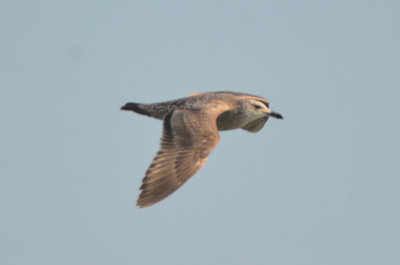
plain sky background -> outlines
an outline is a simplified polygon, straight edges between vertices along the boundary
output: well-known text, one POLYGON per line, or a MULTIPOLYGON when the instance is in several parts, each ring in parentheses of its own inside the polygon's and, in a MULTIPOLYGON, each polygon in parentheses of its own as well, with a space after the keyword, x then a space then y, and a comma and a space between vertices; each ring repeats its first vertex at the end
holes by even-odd
POLYGON ((400 196, 399 192, 400 134, 400 6, 399 1, 146 1, 21 1, 1 0, 0 5, 0 250, 0 265, 99 265, 114 264, 217 265, 226 264, 339 265, 400 264, 400 196), (135 205, 141 180, 159 146, 162 123, 158 120, 118 110, 126 102, 157 102, 183 97, 194 91, 229 90, 254 94, 268 98, 272 109, 284 114, 285 120, 270 120, 261 132, 252 134, 242 130, 221 132, 221 141, 202 170, 179 190, 162 202, 149 208, 139 209, 135 205))

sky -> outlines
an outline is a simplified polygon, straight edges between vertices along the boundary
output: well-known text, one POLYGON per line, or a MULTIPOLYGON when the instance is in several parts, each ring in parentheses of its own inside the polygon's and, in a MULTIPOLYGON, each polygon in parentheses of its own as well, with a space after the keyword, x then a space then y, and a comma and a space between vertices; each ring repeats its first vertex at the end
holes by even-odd
POLYGON ((399 158, 400 38, 399 1, 326 1, 307 0, 303 1, 122 1, 16 1, 2 0, 0 4, 0 162, 0 264, 11 265, 81 265, 126 264, 205 265, 238 264, 313 265, 400 264, 399 158), (193 92, 221 90, 249 93, 267 98, 271 108, 285 116, 284 120, 270 119, 263 130, 255 134, 242 130, 220 132, 221 141, 201 170, 174 194, 156 205, 142 209, 135 206, 142 178, 159 146, 163 122, 118 109, 127 102, 153 103, 184 97, 193 92))

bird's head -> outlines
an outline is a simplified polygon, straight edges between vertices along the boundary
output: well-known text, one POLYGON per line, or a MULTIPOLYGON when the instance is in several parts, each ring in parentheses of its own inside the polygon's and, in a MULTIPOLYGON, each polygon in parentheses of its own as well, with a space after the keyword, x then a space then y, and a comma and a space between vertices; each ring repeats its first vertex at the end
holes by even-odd
POLYGON ((246 114, 249 120, 257 119, 262 118, 266 118, 270 116, 279 119, 283 119, 282 115, 269 109, 269 102, 265 99, 260 97, 250 96, 245 96, 242 102, 242 109, 246 114))

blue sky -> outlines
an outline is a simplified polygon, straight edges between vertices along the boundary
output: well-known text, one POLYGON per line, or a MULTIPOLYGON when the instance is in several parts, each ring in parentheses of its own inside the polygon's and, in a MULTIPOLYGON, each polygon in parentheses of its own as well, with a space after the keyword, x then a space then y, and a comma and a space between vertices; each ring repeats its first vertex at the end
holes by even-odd
POLYGON ((285 264, 350 264, 400 264, 399 159, 400 34, 399 3, 395 1, 40 1, 1 1, 0 6, 0 115, 1 119, 0 184, 0 264, 167 264, 285 264), (221 142, 210 156, 204 168, 175 193, 160 203, 143 210, 134 206, 141 180, 158 148, 162 125, 160 121, 118 110, 125 102, 157 102, 182 97, 195 91, 229 90, 254 94, 268 98, 273 109, 283 114, 286 120, 270 120, 261 132, 251 134, 242 130, 221 132, 221 142))

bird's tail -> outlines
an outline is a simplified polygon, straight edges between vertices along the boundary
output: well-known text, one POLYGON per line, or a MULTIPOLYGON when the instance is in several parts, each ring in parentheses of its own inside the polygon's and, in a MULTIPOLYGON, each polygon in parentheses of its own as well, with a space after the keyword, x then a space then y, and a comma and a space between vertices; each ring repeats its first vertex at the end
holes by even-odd
POLYGON ((138 103, 128 102, 130 103, 126 103, 125 105, 121 107, 121 110, 133 111, 139 114, 150 116, 151 116, 149 112, 144 108, 142 106, 144 105, 138 103))
POLYGON ((121 109, 122 110, 132 111, 137 113, 140 114, 156 118, 157 119, 163 119, 167 113, 171 110, 171 107, 167 104, 160 103, 152 104, 144 104, 129 102, 122 106, 121 109))

